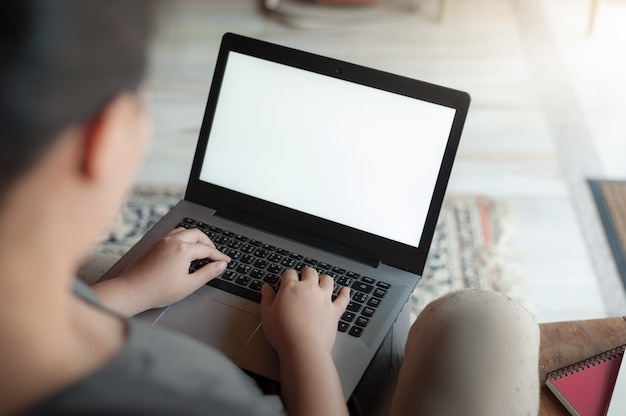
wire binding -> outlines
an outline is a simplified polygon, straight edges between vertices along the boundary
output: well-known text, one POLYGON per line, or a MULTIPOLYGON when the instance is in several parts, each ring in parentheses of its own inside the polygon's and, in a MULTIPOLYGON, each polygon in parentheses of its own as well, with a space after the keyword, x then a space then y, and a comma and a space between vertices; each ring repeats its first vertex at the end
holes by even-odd
POLYGON ((616 347, 572 364, 553 371, 548 373, 547 377, 553 380, 560 379, 579 372, 585 369, 593 367, 607 361, 615 359, 619 357, 623 357, 626 349, 626 344, 616 347))

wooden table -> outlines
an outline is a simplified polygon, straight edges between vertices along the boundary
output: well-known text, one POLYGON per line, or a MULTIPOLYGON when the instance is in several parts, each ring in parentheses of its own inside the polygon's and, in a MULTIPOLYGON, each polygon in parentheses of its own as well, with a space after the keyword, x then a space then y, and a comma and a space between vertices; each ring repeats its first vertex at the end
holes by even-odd
POLYGON ((541 338, 539 362, 539 374, 541 386, 539 416, 571 416, 554 396, 545 385, 546 373, 626 343, 626 316, 601 319, 540 324, 541 338))

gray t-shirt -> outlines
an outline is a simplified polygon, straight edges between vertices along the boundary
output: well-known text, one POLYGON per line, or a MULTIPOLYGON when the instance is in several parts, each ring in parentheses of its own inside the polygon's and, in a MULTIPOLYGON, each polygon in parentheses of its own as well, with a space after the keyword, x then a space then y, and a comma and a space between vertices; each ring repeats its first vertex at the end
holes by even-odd
MULTIPOLYGON (((87 414, 212 415, 271 415, 284 414, 282 402, 278 396, 264 395, 254 381, 218 351, 178 333, 151 326, 137 320, 129 319, 126 344, 115 358, 103 367, 47 399, 32 409, 26 414, 87 414)), ((74 289, 77 296, 99 307, 99 303, 89 288, 83 282, 77 282, 74 289)))

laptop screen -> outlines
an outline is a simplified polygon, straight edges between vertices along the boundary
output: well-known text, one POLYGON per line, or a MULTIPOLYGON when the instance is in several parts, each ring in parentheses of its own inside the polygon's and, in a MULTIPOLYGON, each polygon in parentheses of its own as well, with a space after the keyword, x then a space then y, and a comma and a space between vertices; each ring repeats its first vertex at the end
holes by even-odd
POLYGON ((231 51, 228 57, 199 180, 418 248, 455 114, 455 109, 231 51))

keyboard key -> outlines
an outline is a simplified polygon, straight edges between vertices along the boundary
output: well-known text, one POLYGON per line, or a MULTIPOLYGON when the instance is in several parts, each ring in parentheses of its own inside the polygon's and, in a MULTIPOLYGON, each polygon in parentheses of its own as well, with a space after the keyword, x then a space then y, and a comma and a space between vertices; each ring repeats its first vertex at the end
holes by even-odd
POLYGON ((360 292, 355 292, 353 296, 352 295, 352 300, 359 303, 363 303, 368 299, 368 295, 365 294, 360 292))
POLYGON ((367 305, 372 307, 375 308, 380 304, 381 300, 381 299, 373 297, 372 298, 371 297, 367 303, 367 305))
POLYGON ((382 298, 386 295, 387 291, 379 288, 378 288, 374 291, 373 296, 379 297, 377 298, 382 298))
POLYGON ((250 277, 246 276, 240 276, 235 279, 235 283, 237 283, 243 286, 247 286, 250 283, 251 279, 250 277))
POLYGON ((361 317, 358 317, 355 323, 357 325, 361 327, 366 327, 368 324, 369 323, 369 319, 365 317, 359 316, 361 317))
POLYGON ((351 301, 350 301, 346 309, 349 311, 354 312, 359 312, 362 306, 361 304, 351 301))
POLYGON ((232 249, 228 251, 227 255, 233 260, 237 260, 241 255, 240 251, 234 250, 236 249, 232 249))
POLYGON ((362 327, 354 326, 349 330, 349 332, 348 333, 353 336, 356 337, 360 337, 362 334, 364 329, 362 327))
POLYGON ((373 285, 375 282, 375 280, 373 278, 365 276, 364 276, 360 279, 365 283, 373 285))
POLYGON ((270 264, 267 269, 268 272, 271 273, 275 274, 280 275, 284 269, 283 267, 277 264, 270 264))
POLYGON ((250 289, 260 291, 262 286, 263 286, 263 282, 262 282, 259 280, 253 280, 248 286, 250 289))
POLYGON ((275 284, 279 281, 280 277, 274 274, 267 274, 264 278, 263 280, 268 283, 271 284, 275 284))
POLYGON ((381 281, 380 281, 376 284, 379 288, 380 287, 383 289, 389 289, 391 285, 388 283, 381 281))
POLYGON ((240 258, 240 262, 246 264, 251 264, 255 261, 255 257, 249 254, 246 254, 240 258))
POLYGON ((279 255, 275 253, 273 253, 266 259, 269 261, 274 263, 278 263, 282 260, 282 256, 279 255))
POLYGON ((286 258, 282 260, 281 265, 282 265, 287 268, 294 268, 295 264, 296 264, 296 260, 290 258, 286 258))
POLYGON ((350 312, 344 312, 344 313, 341 318, 343 320, 348 322, 352 322, 354 319, 356 315, 354 313, 350 312))
POLYGON ((217 245, 217 244, 221 245, 225 245, 229 242, 229 238, 226 237, 222 235, 218 235, 214 240, 213 242, 217 245))
POLYGON ((225 280, 231 281, 237 277, 237 274, 231 270, 226 270, 220 277, 225 280))
POLYGON ((368 317, 372 317, 375 311, 376 310, 370 307, 365 307, 361 313, 363 316, 368 317))
POLYGON ((244 274, 248 274, 252 268, 250 265, 245 264, 241 264, 237 267, 236 271, 239 273, 244 274))
POLYGON ((242 243, 241 241, 234 239, 227 244, 227 246, 232 249, 237 249, 241 247, 242 243))
POLYGON ((245 244, 245 245, 241 247, 240 251, 246 254, 250 254, 254 252, 256 249, 256 247, 252 245, 248 244, 245 244))
POLYGON ((260 269, 264 269, 270 264, 268 261, 260 259, 258 259, 255 263, 254 261, 254 266, 260 269))
POLYGON ((349 324, 345 322, 341 321, 339 321, 338 326, 338 331, 341 332, 345 332, 348 330, 349 326, 349 324))
POLYGON ((341 276, 336 282, 341 285, 344 286, 348 286, 352 283, 352 279, 349 278, 344 276, 341 276))
POLYGON ((362 282, 360 281, 355 281, 352 285, 351 287, 356 290, 366 293, 370 293, 373 289, 373 286, 362 282))
POLYGON ((257 269, 256 268, 251 271, 250 276, 255 279, 261 279, 265 276, 265 272, 263 270, 257 269))

